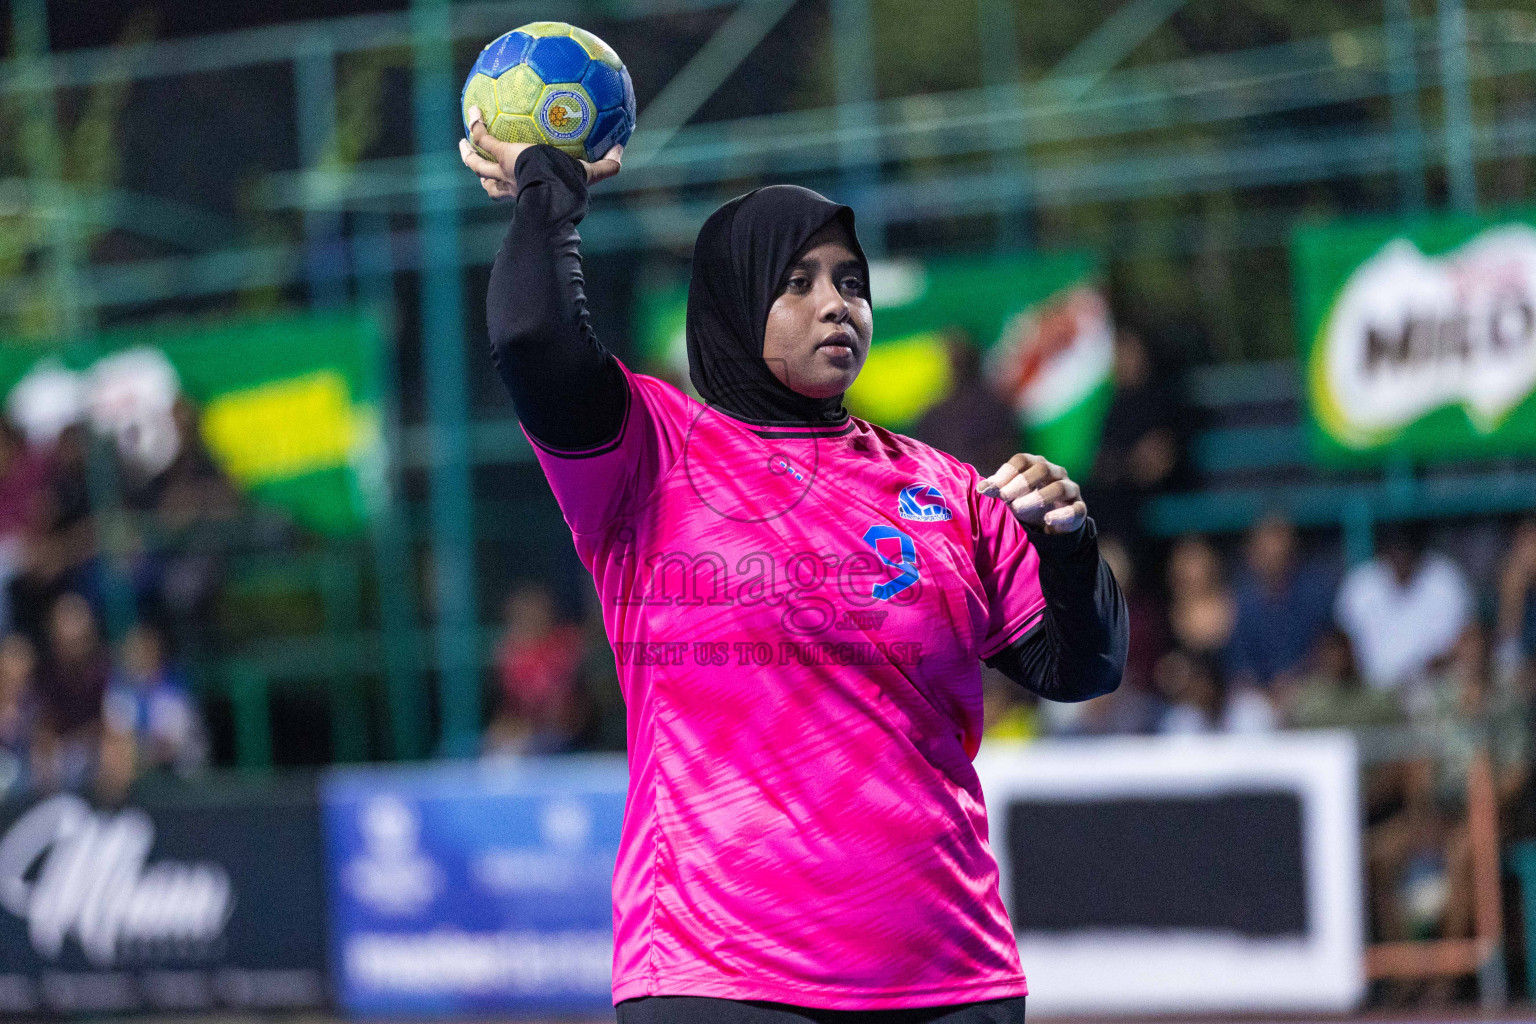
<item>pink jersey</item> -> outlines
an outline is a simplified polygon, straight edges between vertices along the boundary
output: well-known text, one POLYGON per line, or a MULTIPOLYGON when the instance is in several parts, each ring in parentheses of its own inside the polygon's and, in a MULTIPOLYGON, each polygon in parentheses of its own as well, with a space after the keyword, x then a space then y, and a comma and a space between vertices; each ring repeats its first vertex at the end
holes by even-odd
POLYGON ((534 444, 584 563, 593 572, 628 709, 629 792, 614 885, 614 1002, 645 995, 696 995, 844 1009, 931 1006, 1027 994, 989 843, 983 796, 972 763, 983 729, 981 661, 1028 631, 1043 614, 1036 553, 1004 504, 978 495, 976 470, 919 442, 856 419, 841 428, 756 428, 702 405, 665 382, 626 370, 631 400, 619 440, 599 451, 561 454, 534 444))

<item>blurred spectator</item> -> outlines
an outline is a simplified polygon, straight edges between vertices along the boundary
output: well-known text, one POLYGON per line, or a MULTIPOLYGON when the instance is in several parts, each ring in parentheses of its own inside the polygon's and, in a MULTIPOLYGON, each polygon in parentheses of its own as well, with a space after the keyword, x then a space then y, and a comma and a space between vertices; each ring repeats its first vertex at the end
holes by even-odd
POLYGON ((0 537, 14 537, 24 534, 34 523, 39 513, 44 490, 49 485, 49 467, 47 461, 39 452, 28 446, 25 435, 8 420, 0 417, 0 537))
POLYGON ((198 423, 196 407, 184 397, 178 399, 172 410, 180 445, 173 462, 153 480, 150 499, 158 532, 153 585, 148 604, 178 639, 183 639, 182 651, 207 646, 219 586, 224 576, 224 551, 229 542, 224 527, 241 513, 239 492, 207 451, 198 423))
POLYGON ((103 706, 104 732, 103 773, 113 775, 107 788, 120 792, 133 777, 157 770, 168 770, 184 776, 204 766, 206 747, 195 702, 181 672, 167 661, 162 635, 152 626, 141 622, 128 632, 122 642, 120 667, 112 674, 103 706))
POLYGON ((1377 557, 1352 569, 1345 577, 1335 604, 1335 619, 1349 637, 1363 677, 1372 688, 1395 689, 1411 714, 1423 706, 1422 676, 1450 651, 1467 626, 1472 608, 1471 594, 1462 572, 1445 554, 1426 551, 1418 530, 1395 528, 1383 532, 1377 557))
POLYGON ((1488 633, 1481 624, 1473 622, 1457 640, 1447 665, 1429 678, 1430 705, 1418 725, 1436 751, 1436 799, 1444 806, 1463 810, 1467 771, 1478 750, 1487 749, 1493 762, 1502 805, 1521 791, 1528 747, 1526 724, 1528 697, 1510 686, 1501 686, 1494 672, 1488 633))
POLYGON ((22 634, 12 633, 0 640, 0 796, 17 791, 28 784, 31 743, 36 711, 34 690, 35 654, 31 644, 22 634))
POLYGON ((579 675, 582 692, 591 709, 589 726, 579 738, 584 749, 623 752, 627 747, 627 709, 618 678, 614 653, 607 636, 599 599, 590 575, 585 578, 585 607, 587 612, 582 621, 582 657, 579 675))
POLYGON ((1306 671, 1296 684, 1286 705, 1286 725, 1303 729, 1346 728, 1354 729, 1399 724, 1402 720, 1402 710, 1391 692, 1362 686, 1348 638, 1339 630, 1331 628, 1316 643, 1306 671))
POLYGON ((534 583, 517 587, 508 597, 504 608, 505 630, 496 661, 502 703, 485 739, 488 753, 549 753, 567 749, 584 724, 583 715, 588 709, 577 684, 583 655, 582 633, 578 626, 556 622, 553 598, 547 589, 534 583))
POLYGON ((93 771, 98 750, 102 704, 110 671, 110 662, 99 633, 96 616, 83 596, 69 591, 56 599, 48 617, 48 643, 38 671, 39 724, 36 735, 37 751, 33 759, 37 785, 42 789, 77 788, 85 783, 93 771))
POLYGON ((1041 731, 1040 715, 1038 711, 1039 701, 1029 692, 996 670, 984 667, 983 674, 984 720, 985 724, 984 737, 989 740, 1017 742, 1035 738, 1041 731))
POLYGON ((1536 660, 1536 519, 1526 519, 1519 524, 1512 537, 1509 551, 1503 563, 1498 585, 1498 650, 1500 664, 1527 670, 1536 660))
POLYGON ((43 489, 47 481, 46 462, 27 447, 23 433, 7 420, 0 418, 0 635, 11 627, 9 592, 11 580, 20 572, 23 562, 23 544, 39 513, 43 489))
POLYGON ((1184 537, 1177 542, 1170 553, 1167 568, 1169 599, 1169 622, 1176 645, 1195 655, 1218 656, 1223 654, 1231 637, 1236 617, 1236 608, 1231 592, 1224 579, 1220 556, 1208 541, 1201 537, 1184 537))
POLYGON ((913 436, 973 466, 984 476, 992 474, 1018 451, 1019 433, 1016 416, 1008 403, 982 375, 981 354, 969 332, 956 328, 946 332, 945 341, 951 376, 949 393, 925 412, 912 428, 913 436))
POLYGON ((11 583, 12 613, 15 627, 25 632, 41 647, 47 647, 48 616, 58 597, 69 590, 87 594, 94 584, 87 566, 96 553, 96 538, 91 506, 88 469, 89 433, 83 424, 72 424, 59 433, 51 452, 46 480, 40 496, 37 516, 23 546, 22 570, 11 583))
POLYGON ((1185 650, 1174 650, 1160 659, 1156 668, 1157 683, 1168 705, 1159 719, 1156 731, 1163 734, 1180 735, 1217 732, 1246 733, 1271 731, 1278 724, 1275 714, 1265 698, 1249 688, 1239 688, 1228 691, 1221 679, 1218 660, 1213 655, 1195 653, 1185 650))
POLYGON ((1111 693, 1085 702, 1076 703, 1040 702, 1037 711, 1046 731, 1051 735, 1066 737, 1086 737, 1120 735, 1142 735, 1154 732, 1164 712, 1164 705, 1159 697, 1141 688, 1123 685, 1111 693))
POLYGON ((1429 681, 1429 705, 1416 724, 1426 754, 1402 767, 1402 809, 1370 829, 1367 846, 1378 935, 1386 941, 1428 937, 1463 938, 1473 935, 1471 840, 1466 821, 1466 789, 1470 765, 1480 752, 1487 751, 1494 771, 1495 797, 1501 812, 1508 812, 1523 793, 1528 774, 1527 700, 1510 689, 1497 686, 1493 677, 1488 638, 1483 626, 1473 623, 1457 639, 1447 664, 1429 681))
POLYGON ((165 470, 154 478, 153 507, 172 528, 197 520, 230 520, 240 512, 239 493, 212 457, 202 437, 196 406, 184 396, 177 399, 172 411, 180 444, 175 458, 165 470))
POLYGON ((1141 499, 1164 488, 1174 475, 1179 459, 1177 400, 1165 374, 1156 372, 1149 350, 1140 335, 1123 328, 1117 332, 1114 361, 1114 393, 1105 420, 1094 465, 1088 479, 1085 497, 1101 533, 1113 533, 1130 539, 1138 536, 1141 499))
POLYGON ((1149 693, 1154 692, 1153 669, 1158 659, 1167 649, 1166 611, 1154 595, 1139 586, 1139 575, 1135 564, 1125 544, 1116 536, 1101 536, 1099 543, 1100 555, 1113 573, 1126 601, 1130 634, 1128 655, 1123 683, 1149 693))
POLYGON ((1232 684, 1269 689, 1272 684, 1292 681, 1304 670, 1313 646, 1329 627, 1331 596, 1328 578, 1317 567, 1298 564, 1296 531, 1289 521, 1280 516, 1267 516, 1257 524, 1249 536, 1247 547, 1248 573, 1236 589, 1236 615, 1227 657, 1227 675, 1232 684))

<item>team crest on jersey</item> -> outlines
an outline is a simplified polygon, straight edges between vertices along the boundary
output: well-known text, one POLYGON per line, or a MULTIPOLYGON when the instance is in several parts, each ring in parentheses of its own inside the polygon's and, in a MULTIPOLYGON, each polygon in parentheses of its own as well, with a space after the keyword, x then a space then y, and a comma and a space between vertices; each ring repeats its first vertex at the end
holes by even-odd
POLYGON ((902 489, 898 498, 898 507, 901 518, 919 522, 941 522, 951 520, 953 515, 936 486, 923 483, 913 483, 902 489))

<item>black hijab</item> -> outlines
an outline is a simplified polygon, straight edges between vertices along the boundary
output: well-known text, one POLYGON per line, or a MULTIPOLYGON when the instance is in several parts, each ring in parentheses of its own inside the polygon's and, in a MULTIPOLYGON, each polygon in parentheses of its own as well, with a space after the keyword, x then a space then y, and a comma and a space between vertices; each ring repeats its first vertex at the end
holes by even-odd
POLYGON ((687 304, 686 335, 691 381, 708 404, 755 425, 837 425, 848 419, 841 395, 819 400, 794 392, 775 376, 763 357, 765 322, 793 259, 815 233, 836 220, 845 230, 850 248, 863 266, 867 282, 869 266, 855 235, 853 211, 810 190, 789 184, 761 188, 726 203, 706 220, 696 242, 687 304))

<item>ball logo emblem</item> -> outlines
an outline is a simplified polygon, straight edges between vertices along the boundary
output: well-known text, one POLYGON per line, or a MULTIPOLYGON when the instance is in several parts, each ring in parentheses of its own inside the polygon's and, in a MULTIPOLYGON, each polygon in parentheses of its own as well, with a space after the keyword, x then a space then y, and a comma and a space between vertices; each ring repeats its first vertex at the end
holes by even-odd
POLYGON ((577 91, 559 90, 548 94, 538 108, 537 115, 540 125, 550 137, 563 141, 579 140, 585 133, 593 118, 589 101, 577 91))
POLYGON ((898 510, 902 518, 919 522, 942 522, 951 520, 953 515, 951 510, 945 503, 942 493, 937 487, 927 483, 920 482, 911 484, 902 489, 898 497, 898 510))

